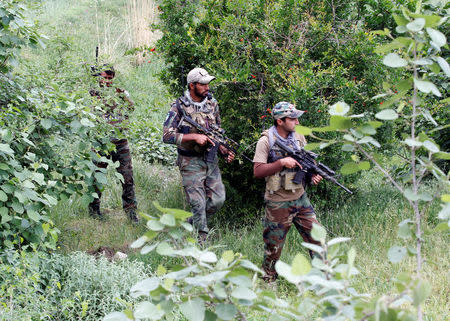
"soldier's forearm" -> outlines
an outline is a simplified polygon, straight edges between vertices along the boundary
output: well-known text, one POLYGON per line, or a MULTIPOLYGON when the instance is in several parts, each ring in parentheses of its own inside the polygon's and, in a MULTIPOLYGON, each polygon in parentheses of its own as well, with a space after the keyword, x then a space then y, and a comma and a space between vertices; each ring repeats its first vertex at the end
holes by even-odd
POLYGON ((266 163, 254 163, 254 176, 257 178, 261 178, 273 175, 274 174, 281 171, 283 168, 283 166, 280 160, 275 161, 277 162, 270 163, 264 164, 266 163))

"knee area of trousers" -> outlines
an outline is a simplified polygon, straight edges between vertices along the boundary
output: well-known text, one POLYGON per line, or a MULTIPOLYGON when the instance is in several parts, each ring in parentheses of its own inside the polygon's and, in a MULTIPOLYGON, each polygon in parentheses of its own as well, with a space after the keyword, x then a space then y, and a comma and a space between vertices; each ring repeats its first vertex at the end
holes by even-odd
POLYGON ((211 199, 211 204, 213 207, 220 208, 222 207, 225 201, 225 195, 220 195, 222 196, 216 197, 211 199))

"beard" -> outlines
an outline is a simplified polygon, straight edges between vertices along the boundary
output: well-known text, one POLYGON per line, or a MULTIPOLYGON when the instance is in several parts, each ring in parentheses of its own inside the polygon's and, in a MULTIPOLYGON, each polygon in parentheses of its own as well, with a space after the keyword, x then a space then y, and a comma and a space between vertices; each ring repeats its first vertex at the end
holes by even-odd
POLYGON ((206 90, 202 91, 196 86, 198 85, 194 85, 194 94, 199 97, 206 98, 209 92, 209 90, 206 90))

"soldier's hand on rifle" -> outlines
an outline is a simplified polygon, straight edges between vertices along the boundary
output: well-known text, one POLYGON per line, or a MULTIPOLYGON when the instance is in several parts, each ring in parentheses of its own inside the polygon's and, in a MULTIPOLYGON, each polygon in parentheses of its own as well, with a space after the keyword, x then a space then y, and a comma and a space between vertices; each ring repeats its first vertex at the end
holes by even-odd
POLYGON ((222 155, 226 155, 225 157, 225 161, 228 163, 232 162, 234 160, 235 156, 235 154, 231 151, 227 149, 224 145, 220 145, 219 148, 220 151, 222 155))
POLYGON ((203 134, 193 134, 195 135, 194 140, 198 145, 203 146, 208 144, 209 143, 213 146, 216 144, 207 136, 203 134))
POLYGON ((315 185, 319 184, 319 182, 323 179, 321 175, 315 174, 313 174, 311 178, 312 183, 315 185))
POLYGON ((291 157, 286 157, 281 159, 280 160, 280 161, 284 168, 285 167, 290 169, 298 166, 298 167, 302 168, 302 166, 296 160, 291 157))

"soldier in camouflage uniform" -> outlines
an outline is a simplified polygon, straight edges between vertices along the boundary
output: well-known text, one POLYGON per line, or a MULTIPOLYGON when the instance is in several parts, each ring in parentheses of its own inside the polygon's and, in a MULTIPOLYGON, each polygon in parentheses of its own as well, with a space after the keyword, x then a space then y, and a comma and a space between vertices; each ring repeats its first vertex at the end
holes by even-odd
MULTIPOLYGON (((139 221, 136 212, 137 204, 135 194, 131 156, 127 138, 112 138, 109 139, 115 146, 115 150, 110 152, 109 155, 103 155, 109 158, 114 162, 118 161, 120 165, 116 170, 123 176, 122 189, 122 198, 123 208, 130 220, 135 223, 139 221)), ((120 127, 124 119, 128 118, 127 112, 131 111, 134 105, 133 101, 129 97, 128 92, 119 88, 112 88, 113 79, 115 75, 114 69, 111 67, 93 75, 100 77, 99 82, 101 89, 109 88, 113 89, 115 95, 119 98, 119 103, 114 99, 107 100, 101 91, 91 89, 90 92, 91 95, 103 100, 104 106, 104 117, 107 122, 122 131, 125 129, 120 127)), ((96 193, 99 195, 89 205, 89 211, 90 215, 96 218, 102 219, 103 215, 100 211, 100 205, 101 191, 95 184, 96 193)), ((107 168, 107 163, 94 161, 97 167, 102 168, 107 168)))
MULTIPOLYGON (((286 102, 279 102, 273 109, 274 126, 263 132, 257 144, 254 159, 254 176, 260 178, 264 177, 266 181, 265 200, 266 205, 263 236, 265 252, 262 266, 265 273, 264 279, 269 282, 274 281, 277 277, 274 264, 279 260, 287 234, 293 223, 306 243, 320 244, 311 237, 311 231, 313 223, 318 224, 314 210, 305 191, 305 184, 298 184, 291 182, 301 165, 291 157, 284 157, 274 141, 279 139, 284 143, 294 149, 301 149, 306 143, 305 137, 295 132, 295 126, 299 124, 298 119, 304 112, 295 109, 294 105, 286 102)), ((306 179, 314 184, 318 184, 322 178, 320 175, 313 175, 306 179)))
MULTIPOLYGON (((177 99, 171 106, 164 123, 163 134, 163 142, 177 145, 178 157, 177 162, 182 178, 182 182, 187 200, 191 208, 193 215, 192 221, 199 233, 199 241, 203 242, 206 238, 208 231, 207 219, 221 208, 225 200, 225 190, 218 165, 218 156, 214 157, 213 161, 206 161, 206 153, 214 144, 207 136, 199 133, 189 124, 185 122, 180 123, 183 112, 204 127, 209 129, 221 126, 218 103, 209 93, 209 82, 216 78, 210 75, 203 68, 195 68, 188 73, 187 78, 188 89, 183 96, 177 99)), ((219 153, 223 155, 228 163, 234 159, 234 154, 223 146, 219 145, 219 153)))

